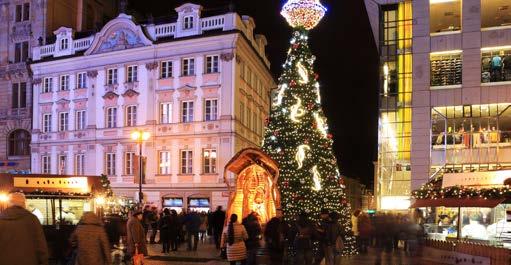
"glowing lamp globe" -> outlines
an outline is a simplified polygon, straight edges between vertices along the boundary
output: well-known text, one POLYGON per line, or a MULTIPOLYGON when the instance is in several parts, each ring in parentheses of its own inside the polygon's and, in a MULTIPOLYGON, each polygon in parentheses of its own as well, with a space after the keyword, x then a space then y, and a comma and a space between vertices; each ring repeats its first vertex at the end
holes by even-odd
POLYGON ((317 0, 290 0, 282 7, 281 15, 284 16, 288 23, 294 28, 302 27, 308 30, 312 29, 318 24, 325 14, 327 9, 317 0))

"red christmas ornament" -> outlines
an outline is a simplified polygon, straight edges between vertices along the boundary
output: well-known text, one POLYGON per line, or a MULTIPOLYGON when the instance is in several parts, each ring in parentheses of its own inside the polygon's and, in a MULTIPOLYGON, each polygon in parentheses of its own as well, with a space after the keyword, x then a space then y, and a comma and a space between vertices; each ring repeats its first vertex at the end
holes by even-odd
POLYGON ((295 80, 291 80, 290 83, 290 87, 294 87, 296 84, 295 80))
POLYGON ((308 110, 312 110, 314 106, 314 104, 313 103, 309 103, 307 106, 308 110))
POLYGON ((332 139, 333 137, 334 136, 330 133, 328 133, 327 136, 328 139, 332 139))
POLYGON ((316 80, 320 79, 319 78, 319 76, 316 72, 314 78, 316 80))
POLYGON ((300 45, 296 43, 297 44, 293 44, 292 46, 294 50, 295 49, 299 48, 300 45))

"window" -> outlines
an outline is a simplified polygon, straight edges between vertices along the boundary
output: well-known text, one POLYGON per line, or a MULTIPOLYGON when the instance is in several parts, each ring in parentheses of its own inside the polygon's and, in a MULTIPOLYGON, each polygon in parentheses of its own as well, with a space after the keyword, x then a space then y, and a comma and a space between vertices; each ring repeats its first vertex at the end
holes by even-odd
POLYGON ((162 61, 161 64, 161 75, 160 75, 162 79, 169 78, 173 77, 172 76, 172 69, 173 65, 172 61, 162 61))
POLYGON ((191 76, 195 75, 195 62, 194 58, 186 58, 188 59, 183 59, 182 74, 184 76, 191 76))
POLYGON ((488 171, 488 162, 500 163, 503 165, 510 161, 507 155, 508 149, 511 148, 511 104, 485 104, 481 105, 471 105, 440 107, 432 108, 431 117, 432 122, 431 126, 432 166, 442 167, 446 165, 454 165, 453 172, 461 172, 480 171, 483 163, 488 171))
POLYGON ((44 77, 42 93, 49 93, 53 91, 53 78, 49 77, 45 78, 44 77))
POLYGON ((106 126, 108 128, 116 128, 117 126, 117 108, 113 107, 109 107, 111 108, 107 108, 106 126))
POLYGON ((59 112, 59 131, 67 131, 68 129, 68 123, 69 113, 65 112, 61 112, 60 114, 59 112))
POLYGON ((254 132, 258 132, 258 122, 257 113, 254 112, 252 116, 253 118, 252 127, 253 125, 253 130, 254 132))
POLYGON ((462 83, 462 57, 461 52, 455 52, 453 53, 449 53, 431 54, 430 60, 431 64, 431 75, 430 86, 441 86, 458 85, 462 83))
POLYGON ((114 153, 106 153, 106 159, 105 163, 106 175, 116 175, 116 169, 115 171, 116 161, 116 154, 114 153))
POLYGON ((15 46, 15 53, 14 62, 16 63, 20 62, 24 62, 28 59, 29 51, 28 52, 29 46, 28 41, 26 41, 24 42, 16 43, 15 46))
POLYGON ((84 173, 85 155, 83 154, 78 154, 76 155, 75 156, 75 164, 74 169, 75 167, 75 175, 82 175, 86 174, 84 173))
POLYGON ((138 76, 137 78, 138 72, 137 74, 138 66, 134 65, 135 66, 128 66, 127 69, 127 82, 129 83, 133 82, 137 82, 138 80, 138 76))
POLYGON ((219 56, 217 55, 213 55, 215 56, 207 56, 206 59, 206 73, 218 73, 219 71, 219 56))
POLYGON ((136 126, 137 114, 137 106, 127 106, 126 109, 126 126, 136 126))
POLYGON ((85 110, 79 110, 75 112, 75 130, 84 130, 86 126, 86 114, 85 110))
POLYGON ((22 108, 26 108, 26 97, 27 99, 26 90, 26 84, 27 83, 24 82, 20 83, 14 83, 12 87, 12 107, 13 109, 22 108))
POLYGON ((51 163, 50 156, 42 156, 41 159, 41 173, 44 174, 50 174, 51 172, 51 163))
POLYGON ((461 0, 430 0, 430 33, 441 33, 446 32, 457 31, 461 30, 461 0))
POLYGON ((63 38, 62 40, 61 38, 60 45, 60 50, 64 50, 68 49, 69 45, 69 40, 67 38, 63 38))
POLYGON ((42 127, 43 133, 46 133, 51 132, 52 128, 51 127, 52 119, 52 115, 50 114, 43 114, 43 116, 42 123, 43 121, 42 127))
POLYGON ((183 102, 182 103, 182 122, 193 122, 193 101, 185 101, 183 102))
POLYGON ((216 173, 216 162, 217 154, 216 149, 204 149, 203 152, 203 173, 207 174, 211 174, 216 173))
POLYGON ((59 90, 62 91, 68 91, 69 89, 69 75, 64 75, 60 76, 60 81, 59 90))
POLYGON ((134 173, 134 163, 135 153, 133 152, 126 152, 125 155, 125 169, 124 171, 125 175, 133 175, 134 173))
POLYGON ((107 70, 107 84, 110 85, 116 84, 118 83, 117 74, 118 73, 117 69, 113 68, 107 70))
POLYGON ((482 48, 481 75, 481 83, 497 82, 506 81, 511 81, 511 49, 494 49, 482 48))
POLYGON ((159 154, 159 174, 170 174, 170 152, 168 151, 160 151, 159 154))
POLYGON ((192 174, 192 151, 190 150, 181 150, 181 174, 192 174))
POLYGON ((207 121, 212 121, 217 120, 217 99, 206 99, 205 102, 205 115, 204 119, 207 121))
POLYGON ((58 174, 61 175, 65 175, 66 173, 66 161, 67 159, 66 155, 59 155, 58 158, 58 174))
POLYGON ((160 123, 163 124, 168 124, 172 122, 172 103, 165 102, 160 104, 160 123))
POLYGON ((78 73, 77 76, 77 88, 85 88, 87 87, 86 78, 86 72, 81 72, 83 73, 78 73))
POLYGON ((241 101, 240 104, 240 114, 239 119, 241 123, 241 124, 245 124, 245 107, 243 103, 241 101))
POLYGON ((16 22, 27 21, 29 20, 30 14, 30 4, 28 3, 26 3, 22 5, 16 5, 16 9, 15 20, 16 22))
POLYGON ((480 7, 481 15, 481 28, 496 27, 505 26, 509 26, 511 21, 511 0, 481 0, 481 9, 480 7))
POLYGON ((191 29, 193 28, 194 20, 193 16, 186 16, 184 19, 183 29, 191 29))
POLYGON ((29 132, 25 130, 18 129, 9 134, 9 156, 23 156, 30 155, 30 144, 31 138, 29 132))
POLYGON ((252 126, 251 122, 252 123, 251 113, 252 114, 250 109, 248 107, 247 109, 247 113, 246 111, 247 116, 246 120, 247 124, 247 126, 250 130, 252 127, 250 126, 252 126))

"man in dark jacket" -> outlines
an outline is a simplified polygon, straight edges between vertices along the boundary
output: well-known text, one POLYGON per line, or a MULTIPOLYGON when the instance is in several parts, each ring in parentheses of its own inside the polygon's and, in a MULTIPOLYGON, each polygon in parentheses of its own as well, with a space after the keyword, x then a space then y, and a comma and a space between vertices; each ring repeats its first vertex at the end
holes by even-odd
POLYGON ((92 212, 84 212, 77 227, 71 236, 70 240, 77 249, 76 265, 87 265, 91 264, 102 265, 108 265, 112 264, 111 257, 111 251, 109 242, 101 220, 97 215, 92 212))
POLYGON ((36 216, 25 209, 25 196, 21 193, 14 193, 9 195, 8 208, 0 214, 0 264, 44 265, 48 265, 48 251, 45 237, 40 223, 36 216))
POLYGON ((326 209, 321 210, 319 226, 317 227, 317 231, 319 235, 319 242, 320 244, 318 252, 317 252, 314 260, 314 264, 317 265, 321 264, 322 260, 333 251, 329 241, 329 236, 328 232, 331 230, 332 223, 330 217, 330 212, 326 209))
POLYGON ((199 238, 199 229, 201 224, 201 220, 199 215, 198 213, 194 211, 190 211, 185 217, 184 224, 186 228, 187 234, 188 247, 187 250, 190 251, 192 250, 192 238, 193 240, 193 251, 196 251, 199 238))
POLYGON ((222 206, 218 206, 216 211, 213 213, 213 217, 212 218, 213 222, 211 223, 216 247, 218 250, 220 247, 220 241, 224 225, 226 215, 225 211, 222 210, 222 206))

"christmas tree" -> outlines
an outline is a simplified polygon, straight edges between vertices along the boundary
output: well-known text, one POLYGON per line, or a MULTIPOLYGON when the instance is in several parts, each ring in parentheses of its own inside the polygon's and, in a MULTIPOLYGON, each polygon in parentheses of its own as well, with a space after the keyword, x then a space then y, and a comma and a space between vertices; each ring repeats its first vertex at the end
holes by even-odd
POLYGON ((283 6, 282 14, 294 29, 286 62, 283 66, 283 72, 279 80, 279 85, 274 94, 270 116, 267 121, 267 125, 262 149, 273 158, 279 165, 279 189, 281 193, 281 203, 285 220, 292 221, 300 212, 307 212, 313 221, 318 221, 321 209, 326 209, 340 213, 340 223, 346 231, 344 255, 356 254, 355 240, 351 233, 351 210, 344 191, 345 186, 337 166, 337 162, 332 150, 332 136, 328 132, 327 123, 321 107, 320 88, 318 81, 318 76, 313 69, 313 65, 315 58, 311 53, 308 44, 308 31, 316 26, 324 15, 326 10, 317 0, 291 0, 283 6))

